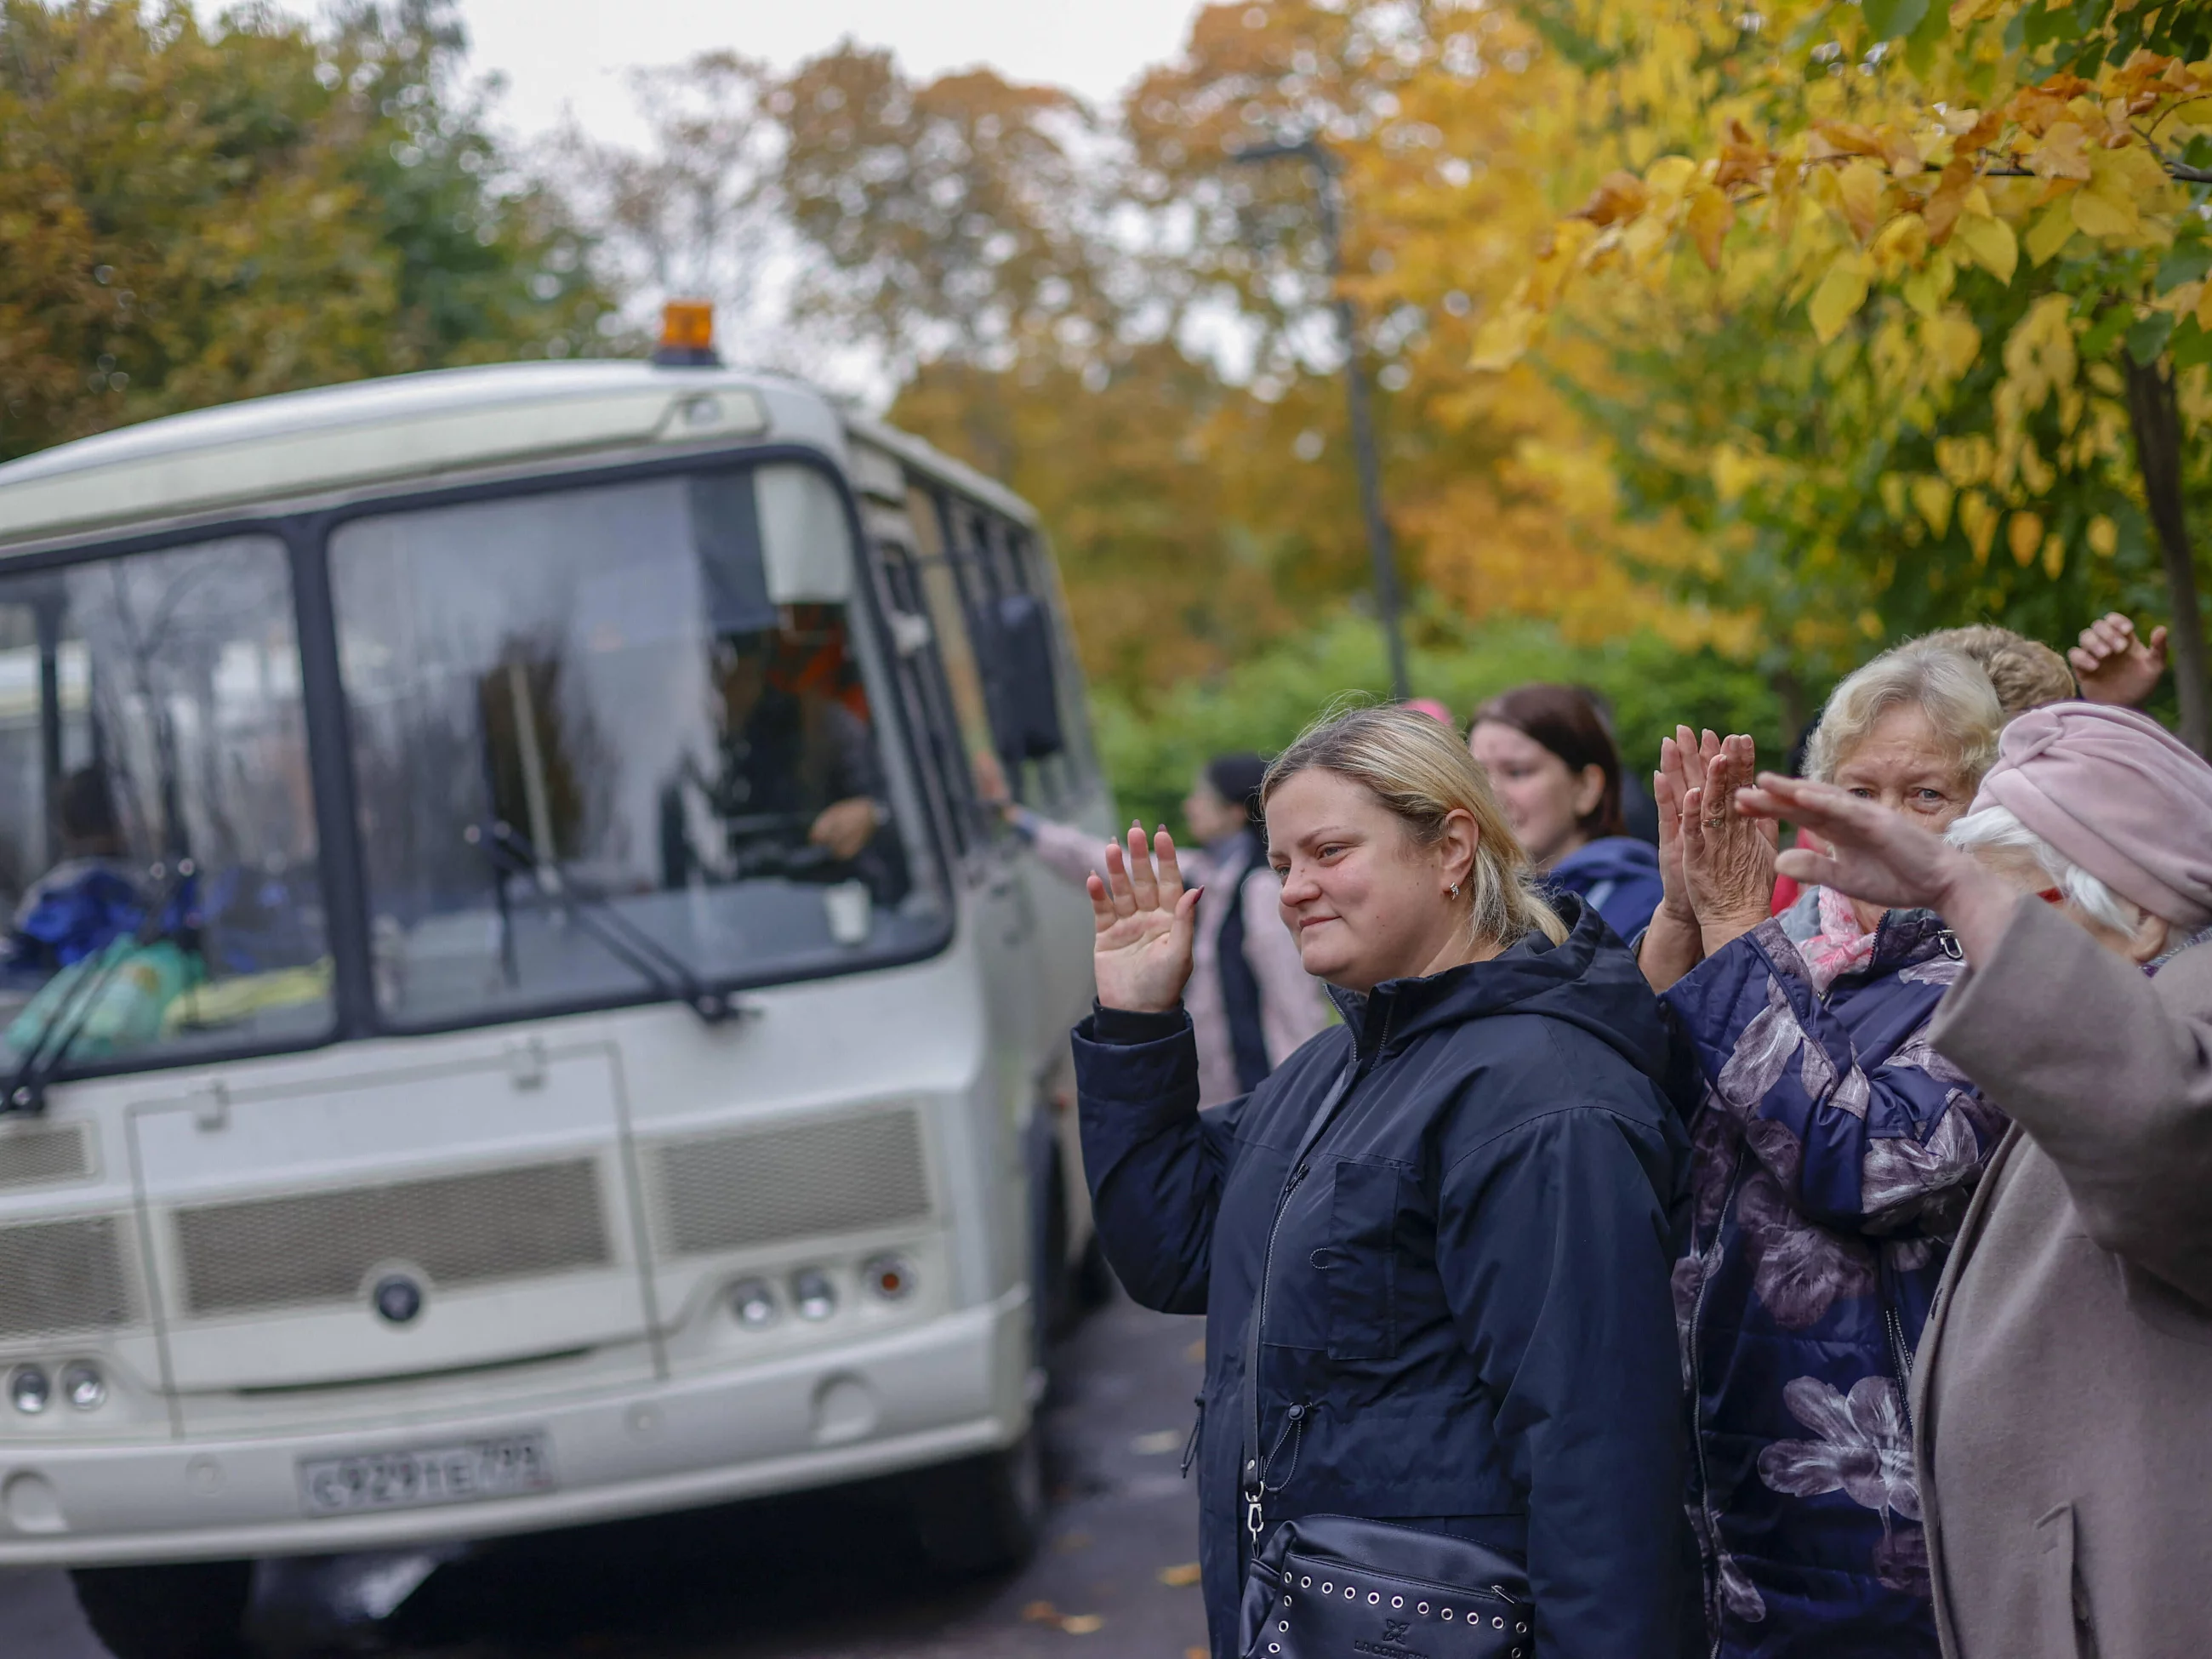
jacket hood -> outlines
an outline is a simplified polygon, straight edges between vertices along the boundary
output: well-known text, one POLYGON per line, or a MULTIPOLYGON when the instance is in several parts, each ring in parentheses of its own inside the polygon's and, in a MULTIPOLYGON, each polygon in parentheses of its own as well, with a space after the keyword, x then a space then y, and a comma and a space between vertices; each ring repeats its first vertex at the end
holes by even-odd
POLYGON ((1613 1048, 1645 1075, 1663 1085, 1668 1076, 1668 1037, 1657 1000, 1629 951, 1608 930, 1596 911, 1571 893, 1554 897, 1553 905, 1571 931, 1558 945, 1534 931, 1498 957, 1426 976, 1386 981, 1365 995, 1328 987, 1363 1060, 1433 1030, 1474 1019, 1511 1014, 1538 1014, 1577 1025, 1613 1048))
POLYGON ((1563 858, 1549 873, 1549 881, 1582 891, 1601 881, 1659 875, 1660 868, 1656 847, 1630 836, 1609 836, 1593 841, 1563 858))

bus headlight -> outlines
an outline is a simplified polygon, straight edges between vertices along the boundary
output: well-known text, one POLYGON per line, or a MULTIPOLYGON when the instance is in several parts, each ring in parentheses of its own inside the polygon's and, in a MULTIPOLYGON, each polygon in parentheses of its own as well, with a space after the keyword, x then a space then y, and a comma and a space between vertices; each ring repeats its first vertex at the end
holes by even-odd
POLYGON ((741 1326, 750 1328, 761 1328, 773 1322, 780 1311, 774 1289, 765 1280, 752 1279, 742 1281, 732 1287, 729 1294, 729 1303, 733 1315, 741 1326))
POLYGON ((17 1411, 28 1416, 44 1412, 50 1401, 51 1384, 45 1369, 34 1364, 18 1367, 10 1376, 8 1387, 10 1401, 17 1411))
POLYGON ((796 1273, 792 1281, 793 1297, 800 1317, 813 1322, 829 1318, 836 1310, 837 1298, 835 1285, 826 1273, 817 1269, 807 1269, 796 1273))
POLYGON ((79 1361, 68 1364, 61 1372, 60 1385, 64 1395, 72 1407, 82 1411, 92 1411, 103 1404, 107 1395, 107 1387, 100 1369, 89 1362, 79 1361))
POLYGON ((886 1301, 900 1301, 910 1292, 914 1283, 913 1271, 905 1259, 895 1254, 886 1254, 873 1257, 862 1265, 861 1281, 878 1297, 886 1301))

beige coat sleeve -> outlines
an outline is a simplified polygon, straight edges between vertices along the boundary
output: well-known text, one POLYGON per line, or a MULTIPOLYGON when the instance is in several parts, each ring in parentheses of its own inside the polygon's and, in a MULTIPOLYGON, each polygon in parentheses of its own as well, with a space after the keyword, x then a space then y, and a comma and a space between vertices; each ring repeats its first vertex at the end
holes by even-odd
POLYGON ((1321 982, 1304 970, 1297 942, 1281 920, 1279 902, 1281 880, 1270 867, 1249 871, 1241 884, 1246 958, 1259 986, 1263 1036, 1270 1066, 1279 1066, 1294 1051, 1330 1023, 1331 1011, 1321 982))
POLYGON ((2089 1233, 2102 1246, 2201 1302, 2212 1306, 2212 944, 2183 951, 2154 977, 2095 943, 2086 932, 2035 897, 2021 900, 1995 954, 1958 981, 1942 1002, 1930 1034, 1934 1047, 1965 1071, 2057 1166, 2089 1233))

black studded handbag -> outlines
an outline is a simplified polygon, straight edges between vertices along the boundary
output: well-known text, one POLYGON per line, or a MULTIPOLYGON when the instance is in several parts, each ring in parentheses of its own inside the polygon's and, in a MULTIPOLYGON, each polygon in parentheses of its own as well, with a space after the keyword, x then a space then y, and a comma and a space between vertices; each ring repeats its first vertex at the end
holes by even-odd
MULTIPOLYGON (((1242 1607, 1240 1651, 1245 1659, 1534 1659, 1534 1610, 1523 1565, 1480 1543, 1394 1523, 1335 1515, 1307 1516, 1279 1521, 1269 1533, 1264 1516, 1269 1460, 1261 1447, 1259 1379, 1269 1250, 1247 1325, 1243 1352, 1241 1494, 1251 1554, 1242 1607)), ((1358 1078, 1357 1063, 1348 1064, 1302 1136, 1273 1221, 1306 1172, 1305 1157, 1358 1078)), ((1292 1408, 1293 1430, 1304 1411, 1292 1408)))
POLYGON ((1314 1516, 1279 1522, 1248 1570, 1243 1612, 1244 1659, 1530 1659, 1534 1653, 1533 1608, 1522 1569, 1503 1554, 1472 1541, 1399 1525, 1340 1516, 1314 1516))

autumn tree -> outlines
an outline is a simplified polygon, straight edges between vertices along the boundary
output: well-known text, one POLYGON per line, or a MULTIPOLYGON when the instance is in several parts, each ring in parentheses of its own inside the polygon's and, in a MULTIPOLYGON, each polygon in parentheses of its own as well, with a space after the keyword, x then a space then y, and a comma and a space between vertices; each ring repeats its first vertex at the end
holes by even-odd
MULTIPOLYGON (((1800 306, 1808 339, 1799 397, 1815 441, 1746 419, 1710 452, 1719 494, 1752 501, 1771 532, 1796 527, 1805 562, 1856 574, 1888 632, 1929 592, 2006 617, 2036 575, 2081 598, 2128 586, 2130 556, 2148 541, 2160 554, 2173 624, 2184 733, 2202 748, 2208 739, 2204 659, 2184 496, 2191 469, 2204 467, 2205 363, 2212 356, 2203 202, 2212 168, 2212 66, 2184 60, 2212 48, 2203 9, 1961 0, 1946 11, 1914 0, 1847 9, 1790 3, 1731 17, 1681 3, 1628 7, 1575 0, 1534 9, 1555 53, 1578 58, 1613 107, 1616 166, 1580 207, 1532 244, 1536 257, 1478 343, 1477 364, 1498 370, 1519 362, 1548 325, 1603 333, 1608 315, 1650 316, 1697 294, 1700 265, 1714 308, 1774 319, 1800 306), (1842 444, 1826 411, 1856 406, 1867 413, 1842 444)), ((1747 382, 1715 377, 1705 382, 1725 405, 1747 382)), ((1679 383, 1697 364, 1674 360, 1650 384, 1679 383)))
POLYGON ((155 414, 372 374, 591 349, 601 296, 582 270, 580 238, 542 191, 500 181, 507 165, 484 132, 477 103, 453 72, 459 37, 437 6, 356 7, 319 34, 269 12, 244 11, 204 28, 188 6, 0 0, 0 459, 155 414))

